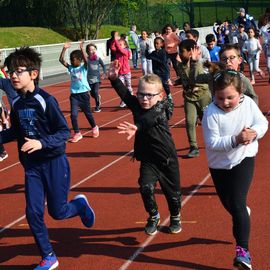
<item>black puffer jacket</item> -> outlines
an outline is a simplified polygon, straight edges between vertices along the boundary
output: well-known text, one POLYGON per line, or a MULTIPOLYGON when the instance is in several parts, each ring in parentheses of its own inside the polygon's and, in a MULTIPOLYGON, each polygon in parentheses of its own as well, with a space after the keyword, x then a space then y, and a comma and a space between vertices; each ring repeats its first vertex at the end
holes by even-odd
POLYGON ((177 159, 176 149, 169 128, 168 121, 172 115, 173 109, 173 104, 171 100, 166 98, 158 103, 148 110, 142 109, 136 97, 130 94, 129 90, 125 87, 119 79, 111 81, 112 85, 121 98, 127 105, 133 114, 134 123, 138 129, 135 136, 134 149, 134 157, 140 161, 149 161, 164 165, 169 165, 171 159, 177 159))

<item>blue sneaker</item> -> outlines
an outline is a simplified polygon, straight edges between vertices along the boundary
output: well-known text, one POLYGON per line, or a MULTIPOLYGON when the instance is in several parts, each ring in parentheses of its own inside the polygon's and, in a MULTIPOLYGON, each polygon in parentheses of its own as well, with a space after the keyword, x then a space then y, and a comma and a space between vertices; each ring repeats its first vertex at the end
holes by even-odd
POLYGON ((250 254, 248 250, 239 246, 237 246, 236 249, 236 258, 235 256, 233 265, 237 267, 239 268, 237 269, 250 270, 252 269, 251 262, 251 258, 250 254))
POLYGON ((49 255, 42 259, 39 265, 35 268, 33 269, 36 270, 49 270, 56 269, 58 267, 59 263, 55 254, 51 254, 53 255, 49 255))
POLYGON ((84 225, 85 226, 89 228, 93 226, 95 219, 95 214, 92 208, 91 208, 85 195, 81 194, 78 195, 74 197, 74 201, 76 201, 82 209, 80 214, 81 220, 84 225))

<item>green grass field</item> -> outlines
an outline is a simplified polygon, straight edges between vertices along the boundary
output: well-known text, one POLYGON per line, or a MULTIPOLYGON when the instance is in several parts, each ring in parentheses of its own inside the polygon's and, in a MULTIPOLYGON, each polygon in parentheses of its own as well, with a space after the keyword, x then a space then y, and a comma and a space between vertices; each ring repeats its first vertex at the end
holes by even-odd
POLYGON ((4 27, 5 28, 0 28, 0 37, 1 35, 0 44, 0 48, 10 48, 22 46, 44 45, 47 44, 61 43, 66 41, 66 37, 63 36, 49 29, 36 27, 12 27, 8 28, 4 27))
MULTIPOLYGON (((13 48, 23 46, 27 46, 42 45, 60 43, 67 42, 68 38, 50 29, 35 27, 4 27, 0 29, 0 37, 1 35, 0 44, 0 48, 13 48)), ((99 39, 104 38, 109 38, 111 31, 115 30, 119 32, 119 34, 124 33, 128 33, 128 29, 127 27, 107 25, 103 25, 100 30, 98 37, 99 39)))

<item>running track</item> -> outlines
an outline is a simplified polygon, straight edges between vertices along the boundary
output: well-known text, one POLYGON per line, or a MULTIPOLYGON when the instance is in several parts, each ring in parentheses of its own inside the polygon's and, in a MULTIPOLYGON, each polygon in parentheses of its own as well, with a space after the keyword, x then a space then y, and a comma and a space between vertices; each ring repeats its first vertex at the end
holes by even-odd
MULTIPOLYGON (((137 183, 139 163, 130 161, 133 147, 133 141, 127 141, 125 136, 117 134, 116 125, 123 121, 133 121, 128 109, 118 109, 119 99, 106 79, 101 85, 102 105, 102 112, 93 114, 100 128, 100 138, 92 139, 84 114, 79 114, 79 122, 84 135, 84 139, 75 144, 67 144, 67 154, 71 165, 72 177, 70 199, 79 193, 85 193, 96 212, 96 222, 93 228, 85 229, 78 218, 62 221, 55 221, 46 213, 45 219, 49 229, 49 234, 60 263, 59 269, 72 270, 127 270, 149 270, 196 269, 201 270, 232 269, 232 260, 234 256, 234 242, 231 232, 231 222, 229 216, 222 207, 217 197, 208 171, 203 143, 201 125, 197 129, 197 135, 200 148, 200 157, 192 159, 185 158, 188 148, 183 107, 182 90, 180 86, 172 88, 175 104, 174 116, 170 122, 179 157, 183 195, 183 207, 182 211, 183 231, 176 235, 167 234, 167 228, 169 217, 166 201, 158 187, 157 198, 162 219, 160 233, 150 237, 144 234, 143 229, 147 218, 140 196, 137 183)), ((31 269, 39 262, 40 258, 24 215, 24 181, 23 170, 18 161, 16 142, 5 145, 10 157, 0 164, 0 270, 18 270, 31 269)), ((268 233, 270 226, 269 206, 270 190, 269 180, 270 138, 269 131, 260 142, 259 154, 257 155, 255 176, 250 190, 248 203, 251 209, 252 224, 250 248, 253 259, 253 270, 270 270, 269 254, 270 246, 268 233)), ((68 82, 43 87, 56 97, 70 126, 68 82)), ((270 86, 267 79, 257 79, 255 89, 260 99, 260 107, 269 120, 270 101, 270 86)), ((141 71, 133 71, 133 84, 135 91, 141 71)))

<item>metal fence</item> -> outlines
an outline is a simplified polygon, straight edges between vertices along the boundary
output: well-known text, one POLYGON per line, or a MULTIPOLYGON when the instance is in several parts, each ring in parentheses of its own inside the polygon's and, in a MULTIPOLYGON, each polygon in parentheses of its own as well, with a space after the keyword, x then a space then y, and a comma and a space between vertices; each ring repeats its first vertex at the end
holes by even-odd
MULTIPOLYGON (((62 74, 67 72, 67 70, 59 61, 59 57, 63 47, 64 43, 57 44, 43 45, 37 46, 31 46, 41 54, 42 58, 42 67, 40 73, 40 78, 42 79, 50 76, 62 74)), ((105 64, 109 64, 110 58, 106 54, 106 39, 101 39, 99 40, 91 40, 85 41, 85 44, 94 43, 97 47, 97 53, 103 60, 105 64)), ((4 63, 4 59, 15 49, 13 48, 0 49, 0 65, 4 63)), ((79 42, 72 42, 70 48, 66 52, 66 59, 69 63, 69 56, 70 52, 74 50, 79 48, 79 42)))
MULTIPOLYGON (((63 47, 64 43, 55 44, 38 46, 31 46, 35 49, 41 54, 42 58, 42 67, 40 73, 40 79, 41 79, 55 75, 63 74, 67 72, 67 70, 59 61, 59 57, 63 47)), ((106 55, 106 43, 107 39, 100 39, 98 40, 91 40, 85 41, 85 44, 94 43, 97 47, 97 54, 101 57, 105 64, 109 64, 110 60, 110 57, 106 55)), ((199 40, 201 44, 205 43, 205 36, 210 33, 213 33, 212 27, 204 27, 202 28, 195 28, 199 31, 200 35, 199 40)), ((0 49, 0 65, 4 63, 4 59, 15 49, 13 48, 0 49)), ((66 52, 66 60, 69 61, 69 56, 70 52, 74 50, 79 48, 79 42, 72 42, 70 48, 66 52)))

